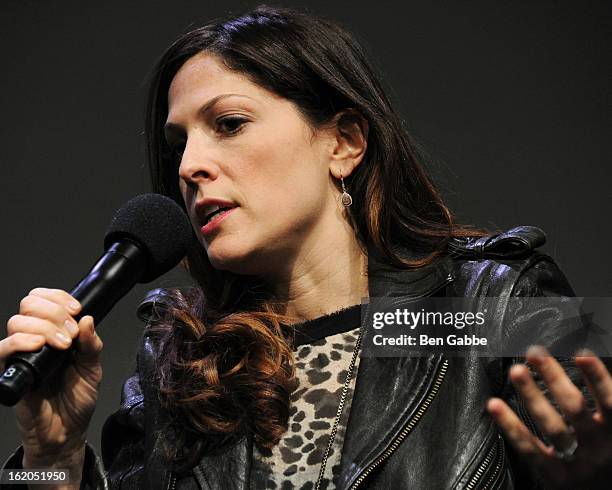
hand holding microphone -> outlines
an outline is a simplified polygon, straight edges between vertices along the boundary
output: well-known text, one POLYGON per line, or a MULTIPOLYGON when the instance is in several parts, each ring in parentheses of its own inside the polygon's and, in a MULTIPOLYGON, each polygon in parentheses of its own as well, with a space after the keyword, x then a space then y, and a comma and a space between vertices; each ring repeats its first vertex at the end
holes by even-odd
MULTIPOLYGON (((63 374, 61 387, 43 384, 38 391, 28 394, 15 406, 14 411, 24 450, 23 468, 36 467, 59 467, 80 469, 84 455, 84 444, 88 426, 96 404, 98 387, 102 377, 100 358, 103 343, 95 333, 92 316, 85 316, 77 323, 73 318, 81 309, 80 304, 65 291, 41 288, 35 288, 21 301, 19 314, 12 316, 7 325, 8 337, 0 342, 0 371, 4 371, 4 360, 18 353, 38 351, 46 344, 60 351, 65 351, 73 346, 72 356, 73 362, 67 366, 63 374)), ((72 477, 79 477, 72 472, 72 477)))
POLYGON ((104 240, 105 252, 88 273, 70 293, 57 289, 35 288, 21 301, 19 314, 12 316, 7 325, 9 336, 0 342, 0 404, 15 405, 15 412, 24 447, 24 464, 51 467, 60 462, 69 467, 82 465, 87 428, 95 407, 102 370, 99 359, 103 344, 94 329, 118 300, 138 282, 149 282, 172 268, 185 256, 193 238, 189 222, 185 214, 175 202, 161 195, 147 194, 134 198, 116 212, 104 240), (56 379, 60 385, 52 386, 44 380, 56 379))

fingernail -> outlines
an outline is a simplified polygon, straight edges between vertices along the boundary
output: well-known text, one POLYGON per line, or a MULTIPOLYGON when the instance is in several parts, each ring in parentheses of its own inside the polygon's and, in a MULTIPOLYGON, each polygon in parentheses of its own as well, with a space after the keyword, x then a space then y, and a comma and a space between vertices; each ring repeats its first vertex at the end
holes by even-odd
POLYGON ((528 356, 539 357, 543 357, 548 355, 547 351, 542 347, 538 345, 533 345, 528 348, 526 355, 528 356))
POLYGON ((70 308, 74 310, 79 310, 81 307, 80 303, 77 301, 71 301, 69 304, 70 308))
POLYGON ((71 339, 62 333, 57 331, 56 336, 59 340, 61 342, 66 345, 68 345, 71 343, 71 339))
POLYGON ((498 413, 499 409, 499 407, 496 399, 492 398, 490 398, 486 401, 485 405, 485 409, 494 415, 498 413))
POLYGON ((510 368, 510 372, 509 373, 512 377, 512 381, 516 383, 517 382, 521 384, 525 383, 524 377, 525 373, 523 369, 526 366, 523 364, 515 364, 510 368))
POLYGON ((592 350, 585 348, 583 348, 576 353, 576 357, 595 357, 596 355, 592 350))
POLYGON ((78 333, 79 329, 77 324, 74 320, 68 319, 63 323, 71 334, 75 335, 78 333))

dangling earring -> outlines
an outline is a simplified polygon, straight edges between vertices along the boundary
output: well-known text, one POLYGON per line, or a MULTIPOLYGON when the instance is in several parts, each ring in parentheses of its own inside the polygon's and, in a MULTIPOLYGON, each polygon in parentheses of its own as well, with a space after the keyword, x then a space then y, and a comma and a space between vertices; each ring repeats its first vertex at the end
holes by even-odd
POLYGON ((345 184, 343 178, 342 174, 340 172, 340 176, 342 188, 343 192, 341 196, 341 202, 345 207, 349 207, 352 203, 352 199, 351 195, 347 192, 345 184))

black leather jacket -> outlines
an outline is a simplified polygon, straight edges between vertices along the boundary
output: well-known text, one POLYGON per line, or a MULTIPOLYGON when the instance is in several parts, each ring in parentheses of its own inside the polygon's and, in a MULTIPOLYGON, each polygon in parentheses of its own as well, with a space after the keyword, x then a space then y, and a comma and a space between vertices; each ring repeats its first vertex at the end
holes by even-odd
MULTIPOLYGON (((447 357, 439 352, 424 357, 382 358, 362 358, 343 448, 339 489, 365 488, 374 489, 406 488, 415 489, 518 489, 539 488, 539 484, 524 464, 520 463, 485 410, 485 403, 490 396, 501 396, 533 427, 520 400, 507 381, 507 368, 518 359, 508 358, 489 359, 475 356, 447 357)), ((106 422, 102 436, 102 454, 106 476, 89 446, 82 488, 172 489, 189 488, 216 489, 248 489, 252 442, 249 437, 223 455, 204 457, 188 478, 180 480, 169 470, 160 445, 168 435, 163 430, 165 415, 159 404, 154 378, 155 349, 145 330, 137 361, 137 372, 124 384, 121 407, 106 422)), ((447 296, 499 297, 495 315, 504 316, 506 299, 512 296, 574 296, 566 279, 551 258, 534 250, 545 242, 545 235, 536 227, 518 227, 502 234, 475 240, 456 240, 449 255, 432 266, 416 270, 399 270, 387 265, 373 254, 369 256, 369 296, 425 296, 444 291, 447 296)), ((157 290, 144 301, 139 311, 145 318, 154 302, 163 301, 163 292, 157 290)), ((501 322, 505 336, 521 335, 520 325, 501 322)), ((564 366, 574 381, 580 379, 576 369, 568 360, 564 366)), ((19 451, 6 463, 6 467, 18 467, 19 451)))

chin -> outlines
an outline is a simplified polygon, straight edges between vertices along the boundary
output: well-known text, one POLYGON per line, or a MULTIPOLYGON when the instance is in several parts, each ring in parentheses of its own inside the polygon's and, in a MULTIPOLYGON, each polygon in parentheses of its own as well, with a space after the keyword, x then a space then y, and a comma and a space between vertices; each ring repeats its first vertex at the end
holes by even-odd
POLYGON ((261 259, 257 259, 258 254, 251 248, 246 246, 237 247, 234 240, 231 245, 222 245, 220 239, 219 242, 214 242, 206 248, 207 253, 210 263, 215 269, 228 271, 236 274, 249 275, 261 274, 261 259))

